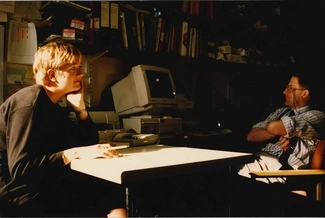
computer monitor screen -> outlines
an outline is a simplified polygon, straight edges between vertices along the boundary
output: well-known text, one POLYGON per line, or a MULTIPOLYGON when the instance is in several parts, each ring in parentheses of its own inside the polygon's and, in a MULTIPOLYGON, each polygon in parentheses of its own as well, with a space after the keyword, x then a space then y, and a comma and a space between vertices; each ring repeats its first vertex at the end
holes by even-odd
POLYGON ((150 90, 150 94, 151 98, 168 98, 173 99, 175 98, 173 89, 169 74, 168 74, 164 72, 151 70, 147 70, 145 71, 147 78, 148 83, 150 90))
POLYGON ((130 73, 124 78, 112 86, 112 94, 116 113, 122 115, 138 113, 147 112, 154 108, 162 108, 173 107, 177 106, 177 102, 175 98, 175 89, 173 80, 172 75, 169 69, 155 66, 147 65, 138 65, 133 67, 130 73))

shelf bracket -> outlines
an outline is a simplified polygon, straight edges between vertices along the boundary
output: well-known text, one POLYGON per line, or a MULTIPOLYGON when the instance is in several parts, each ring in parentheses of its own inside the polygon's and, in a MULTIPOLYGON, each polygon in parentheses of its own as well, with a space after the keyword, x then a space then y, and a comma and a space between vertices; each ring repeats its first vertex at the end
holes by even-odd
POLYGON ((98 58, 99 58, 104 55, 109 51, 107 50, 105 50, 103 51, 91 56, 90 62, 92 62, 98 58))

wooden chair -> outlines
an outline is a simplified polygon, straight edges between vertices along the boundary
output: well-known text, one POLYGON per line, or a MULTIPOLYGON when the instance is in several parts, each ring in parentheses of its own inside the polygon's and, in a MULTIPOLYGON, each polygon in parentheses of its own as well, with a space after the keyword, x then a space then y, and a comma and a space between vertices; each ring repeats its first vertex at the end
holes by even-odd
POLYGON ((307 190, 294 190, 291 192, 302 195, 307 197, 314 196, 316 201, 322 201, 323 208, 325 208, 324 191, 323 192, 325 181, 325 157, 324 159, 325 153, 325 140, 321 140, 318 144, 312 157, 311 166, 310 164, 310 169, 287 170, 269 171, 251 171, 250 174, 252 179, 260 178, 281 177, 286 177, 290 179, 289 177, 312 178, 314 182, 315 181, 314 185, 313 190, 305 189, 307 190))

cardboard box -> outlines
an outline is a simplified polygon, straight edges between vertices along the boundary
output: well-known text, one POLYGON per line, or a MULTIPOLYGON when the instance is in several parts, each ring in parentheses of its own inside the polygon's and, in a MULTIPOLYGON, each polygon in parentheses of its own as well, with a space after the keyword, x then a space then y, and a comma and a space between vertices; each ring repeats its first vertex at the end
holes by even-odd
POLYGON ((86 23, 82 21, 77 19, 72 19, 71 22, 70 27, 76 28, 77 29, 84 30, 85 24, 86 23))
POLYGON ((63 29, 62 37, 65 39, 75 39, 75 29, 63 29))

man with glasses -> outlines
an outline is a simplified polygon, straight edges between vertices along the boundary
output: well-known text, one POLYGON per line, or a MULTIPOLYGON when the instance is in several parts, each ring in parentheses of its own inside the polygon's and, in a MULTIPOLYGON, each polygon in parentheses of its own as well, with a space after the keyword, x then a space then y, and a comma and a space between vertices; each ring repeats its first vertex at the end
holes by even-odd
MULTIPOLYGON (((263 143, 264 145, 260 152, 255 153, 255 162, 244 164, 238 171, 241 187, 243 187, 243 183, 251 185, 251 181, 244 178, 250 178, 249 172, 254 171, 288 169, 298 169, 308 167, 310 164, 312 155, 320 139, 324 139, 324 113, 317 109, 324 103, 319 103, 318 90, 322 87, 315 85, 318 78, 310 74, 293 74, 288 84, 283 91, 285 98, 284 107, 277 109, 264 120, 254 125, 247 136, 247 141, 253 143, 263 143)), ((266 215, 279 216, 285 215, 277 212, 269 206, 275 202, 270 203, 272 197, 277 200, 278 209, 280 209, 280 204, 288 198, 282 198, 279 196, 275 197, 275 192, 269 191, 269 186, 265 186, 265 183, 282 184, 286 183, 286 187, 290 190, 297 190, 299 184, 282 177, 280 178, 258 178, 259 182, 255 183, 251 186, 246 186, 247 190, 244 194, 242 190, 235 189, 243 195, 248 195, 253 199, 259 199, 253 203, 249 201, 253 205, 259 205, 259 212, 269 209, 273 212, 266 215)), ((292 207, 292 201, 287 203, 287 208, 292 207)), ((257 217, 266 214, 256 213, 257 217)), ((304 210, 304 207, 298 209, 304 210)), ((323 147, 323 144, 318 145, 323 147)))
MULTIPOLYGON (((239 172, 240 175, 250 177, 248 173, 253 170, 267 170, 290 169, 296 169, 304 167, 310 163, 311 156, 319 140, 324 138, 324 114, 321 110, 316 110, 317 106, 317 87, 313 87, 313 77, 306 74, 294 74, 283 92, 285 96, 285 107, 279 108, 268 116, 265 120, 255 124, 247 136, 248 142, 260 143, 264 142, 266 146, 262 148, 262 152, 256 154, 257 158, 254 163, 246 164, 239 172)), ((268 183, 278 182, 283 183, 285 182, 283 178, 273 178, 269 179, 261 179, 259 180, 268 183)))

